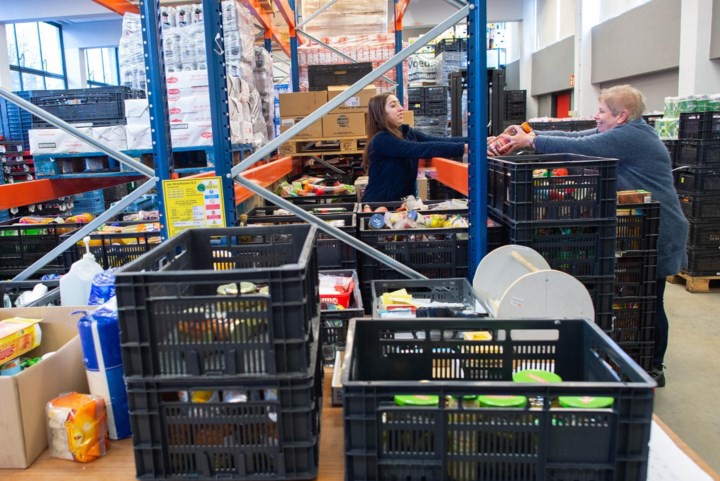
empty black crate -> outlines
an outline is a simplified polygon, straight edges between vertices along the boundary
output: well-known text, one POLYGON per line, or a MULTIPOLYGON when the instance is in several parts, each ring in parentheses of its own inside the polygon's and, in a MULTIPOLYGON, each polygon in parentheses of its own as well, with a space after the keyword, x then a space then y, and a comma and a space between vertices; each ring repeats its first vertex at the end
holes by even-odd
POLYGON ((328 86, 341 85, 352 85, 366 75, 372 72, 372 62, 361 62, 357 63, 340 64, 324 65, 308 65, 308 76, 309 90, 314 91, 319 91, 326 90, 328 86))
POLYGON ((183 232, 118 270, 116 277, 116 286, 125 374, 129 378, 279 374, 301 371, 307 369, 309 343, 318 339, 319 311, 317 256, 315 249, 316 227, 306 224, 214 229, 193 229, 183 232), (231 283, 237 284, 236 292, 218 293, 218 288, 231 283), (250 283, 268 287, 257 292, 250 283))
MULTIPOLYGON (((30 101, 47 112, 67 122, 89 123, 93 126, 121 125, 125 123, 125 99, 132 99, 145 98, 145 92, 141 90, 134 90, 127 87, 99 87, 101 88, 61 90, 30 91, 30 101)), ((33 116, 32 128, 52 128, 55 126, 33 116)))
POLYGON ((315 355, 312 366, 301 376, 258 377, 249 379, 165 381, 129 380, 127 384, 137 479, 200 479, 257 480, 313 479, 318 474, 320 416, 322 401, 322 366, 315 355), (208 392, 214 396, 209 402, 189 402, 182 398, 196 395, 207 396, 208 392))
POLYGON ((716 219, 720 220, 720 195, 703 195, 703 196, 688 194, 680 194, 679 197, 682 211, 690 221, 695 221, 707 219, 716 219))
POLYGON ((506 103, 526 102, 526 90, 504 90, 505 99, 506 103))
POLYGON ((467 50, 467 40, 464 38, 453 38, 451 39, 442 39, 437 42, 434 47, 434 52, 436 56, 443 52, 463 52, 467 50))
POLYGON ((319 275, 330 275, 348 277, 353 277, 354 287, 350 299, 349 307, 341 309, 336 309, 330 308, 321 302, 321 312, 320 316, 321 326, 321 351, 325 365, 334 365, 335 353, 339 349, 344 349, 349 322, 352 317, 362 317, 366 314, 362 298, 360 292, 360 283, 356 271, 352 269, 347 270, 321 270, 319 275))
POLYGON ((622 204, 617 206, 616 252, 635 251, 647 251, 656 249, 659 230, 660 203, 656 202, 651 203, 633 204, 622 204))
MULTIPOLYGON (((641 342, 654 341, 654 337, 656 301, 656 297, 616 297, 613 301, 613 313, 612 324, 608 329, 604 329, 611 339, 620 344, 627 342, 641 342)), ((640 359, 635 359, 636 363, 640 364, 640 359)))
POLYGON ((477 479, 557 481, 608 479, 639 481, 646 480, 655 383, 596 326, 585 320, 419 320, 390 320, 354 319, 351 323, 342 380, 345 433, 345 480, 427 479, 438 480, 477 479), (532 408, 484 408, 449 402, 447 399, 479 394, 524 396, 530 401, 532 408), (613 397, 613 406, 603 409, 572 409, 556 407, 557 396, 613 397), (529 368, 550 370, 562 377, 563 383, 512 383, 513 372, 529 368), (398 406, 393 402, 396 395, 438 395, 439 406, 398 406), (491 341, 463 340, 464 331, 488 331, 493 336, 491 341))
POLYGON ((539 155, 498 157, 488 160, 489 169, 488 176, 489 207, 508 220, 517 222, 547 220, 593 218, 607 218, 616 216, 616 196, 617 160, 569 154, 539 155), (540 170, 546 174, 536 176, 540 170))
POLYGON ((637 255, 623 256, 616 259, 615 271, 614 292, 615 296, 620 297, 654 296, 656 292, 657 272, 657 251, 635 251, 637 255))
POLYGON ((705 247, 720 248, 720 219, 716 222, 700 223, 694 222, 690 222, 689 228, 688 247, 705 247))
POLYGON ((372 316, 376 318, 389 318, 394 317, 389 313, 382 315, 383 306, 382 301, 383 294, 403 289, 417 301, 417 308, 424 306, 430 308, 425 315, 416 311, 417 317, 456 317, 450 312, 445 312, 441 314, 439 309, 433 312, 431 303, 450 304, 456 305, 456 312, 468 311, 472 312, 478 317, 486 317, 488 310, 475 293, 472 287, 466 278, 449 278, 445 279, 409 279, 387 280, 371 280, 372 306, 372 316))
POLYGON ((681 165, 701 165, 720 164, 720 140, 680 140, 678 146, 678 153, 675 161, 681 165))
POLYGON ((720 165, 713 167, 694 167, 686 166, 674 172, 676 191, 681 192, 700 194, 713 192, 720 196, 720 165))
POLYGON ((533 130, 542 131, 551 130, 574 131, 575 129, 574 121, 568 119, 564 121, 541 121, 529 122, 533 130))
POLYGON ((523 222, 506 224, 509 243, 531 247, 544 257, 552 269, 563 271, 576 277, 583 276, 610 276, 614 273, 615 255, 615 236, 616 224, 614 218, 605 220, 589 221, 523 222))
POLYGON ((662 142, 667 148, 670 155, 671 161, 673 162, 673 166, 678 160, 679 154, 679 140, 662 140, 662 142))
POLYGON ((656 364, 654 360, 654 341, 626 341, 624 342, 619 342, 618 345, 623 351, 645 371, 650 372, 656 364))
POLYGON ((681 113, 679 120, 679 138, 684 140, 689 139, 705 140, 720 139, 720 112, 703 112, 681 113))
MULTIPOLYGON (((160 244, 162 240, 160 232, 133 232, 129 233, 94 233, 90 235, 90 252, 94 255, 97 262, 105 269, 120 267, 136 259, 160 244)), ((78 241, 74 247, 66 251, 67 258, 66 263, 70 265, 81 258, 86 251, 84 241, 78 241)))
MULTIPOLYGON (((318 269, 355 269, 357 265, 357 258, 355 248, 329 234, 318 229, 317 242, 318 269)), ((320 219, 335 226, 343 232, 355 237, 357 229, 356 223, 355 204, 350 205, 346 204, 349 211, 345 212, 322 214, 315 214, 320 219)), ((268 224, 281 225, 303 223, 307 222, 293 214, 285 216, 248 216, 248 225, 268 224)), ((319 209, 321 212, 323 208, 315 205, 300 206, 305 210, 319 209)), ((260 209, 277 210, 274 207, 260 209)))
POLYGON ((573 127, 574 131, 580 131, 592 129, 597 129, 597 124, 595 120, 573 120, 573 127))
POLYGON ((448 92, 446 86, 430 86, 424 88, 425 92, 424 100, 429 103, 440 102, 447 102, 448 98, 448 92))
POLYGON ((417 103, 422 103, 425 99, 424 93, 425 89, 421 87, 407 88, 408 97, 408 101, 410 104, 417 103))
POLYGON ((692 276, 720 276, 720 249, 687 248, 687 253, 688 261, 687 265, 682 267, 682 271, 692 276))

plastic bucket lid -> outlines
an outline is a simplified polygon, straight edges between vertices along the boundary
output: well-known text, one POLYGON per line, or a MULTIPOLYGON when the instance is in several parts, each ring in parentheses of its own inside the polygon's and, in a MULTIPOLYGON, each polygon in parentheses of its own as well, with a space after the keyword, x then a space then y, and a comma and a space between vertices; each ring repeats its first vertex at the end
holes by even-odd
POLYGON ((500 395, 482 395, 477 397, 480 407, 491 407, 504 408, 508 407, 513 408, 523 408, 527 403, 527 398, 524 396, 500 395))
POLYGON ((614 398, 610 397, 601 397, 579 396, 561 396, 557 398, 559 403, 562 407, 569 408, 606 408, 611 406, 614 402, 614 398))
POLYGON ((439 406, 439 397, 436 395, 395 395, 394 400, 395 404, 399 406, 439 406))
POLYGON ((558 375, 550 371, 532 369, 519 371, 513 374, 513 381, 523 383, 557 383, 562 382, 562 378, 558 375))

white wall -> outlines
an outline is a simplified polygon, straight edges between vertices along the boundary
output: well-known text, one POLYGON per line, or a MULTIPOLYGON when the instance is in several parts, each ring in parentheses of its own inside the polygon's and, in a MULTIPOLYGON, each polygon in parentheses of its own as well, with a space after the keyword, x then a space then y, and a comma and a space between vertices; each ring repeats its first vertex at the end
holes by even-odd
POLYGON ((542 49, 558 41, 575 34, 575 24, 576 0, 537 0, 537 32, 536 49, 542 49))
POLYGON ((86 69, 83 49, 101 47, 117 47, 122 33, 122 21, 120 17, 116 21, 82 22, 63 25, 63 32, 66 66, 68 81, 68 88, 86 88, 86 69))

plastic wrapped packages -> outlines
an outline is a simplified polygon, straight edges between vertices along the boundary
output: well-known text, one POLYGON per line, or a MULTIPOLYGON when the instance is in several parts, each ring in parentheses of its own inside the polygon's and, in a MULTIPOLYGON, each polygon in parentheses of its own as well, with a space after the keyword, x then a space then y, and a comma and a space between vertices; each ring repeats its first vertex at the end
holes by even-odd
POLYGON ((108 435, 105 403, 101 397, 73 392, 64 394, 50 401, 46 407, 49 453, 53 457, 85 463, 90 462, 106 454, 108 447, 107 439, 108 435))
POLYGON ((251 90, 250 95, 250 99, 251 119, 253 127, 253 135, 254 137, 253 144, 259 147, 268 143, 267 126, 264 114, 263 114, 261 97, 257 90, 251 90))
MULTIPOLYGON (((304 29, 309 33, 317 37, 323 37, 331 35, 338 31, 342 31, 350 35, 371 32, 388 32, 391 11, 386 0, 367 0, 363 2, 353 2, 346 0, 337 2, 313 19, 304 29)), ((302 0, 301 5, 303 19, 327 4, 327 0, 302 0)))

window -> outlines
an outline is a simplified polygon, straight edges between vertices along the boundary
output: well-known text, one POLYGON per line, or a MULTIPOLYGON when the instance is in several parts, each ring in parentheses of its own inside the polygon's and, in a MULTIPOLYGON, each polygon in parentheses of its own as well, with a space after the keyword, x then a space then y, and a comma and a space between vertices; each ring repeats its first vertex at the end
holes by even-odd
POLYGON ((32 90, 63 89, 67 88, 61 26, 55 24, 43 22, 9 24, 6 28, 8 51, 13 90, 32 90))
POLYGON ((92 87, 99 86, 115 86, 119 85, 118 48, 107 47, 105 48, 89 48, 84 50, 88 86, 92 87))

